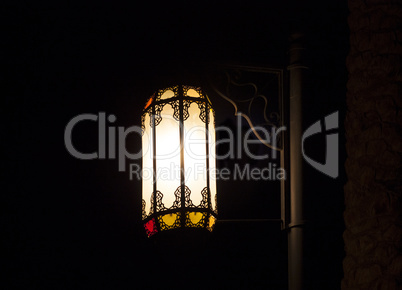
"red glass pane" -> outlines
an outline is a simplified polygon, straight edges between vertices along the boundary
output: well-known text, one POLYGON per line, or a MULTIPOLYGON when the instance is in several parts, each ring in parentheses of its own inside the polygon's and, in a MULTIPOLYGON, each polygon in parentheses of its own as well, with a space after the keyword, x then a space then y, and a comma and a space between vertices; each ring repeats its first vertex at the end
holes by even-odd
POLYGON ((149 237, 156 233, 157 231, 155 223, 155 221, 156 220, 153 219, 149 220, 146 224, 145 222, 144 227, 148 236, 149 237))

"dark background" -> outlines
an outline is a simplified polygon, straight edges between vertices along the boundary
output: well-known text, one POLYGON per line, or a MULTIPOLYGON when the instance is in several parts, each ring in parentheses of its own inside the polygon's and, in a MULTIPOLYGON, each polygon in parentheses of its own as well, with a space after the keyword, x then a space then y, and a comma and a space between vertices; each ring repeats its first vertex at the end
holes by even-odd
MULTIPOLYGON (((195 287, 249 289, 287 289, 287 239, 277 223, 218 223, 213 233, 200 247, 192 246, 185 252, 170 244, 158 242, 146 238, 140 219, 141 182, 129 180, 128 173, 118 172, 117 160, 77 160, 66 151, 63 138, 64 129, 70 119, 79 114, 104 112, 116 115, 115 126, 139 125, 143 105, 153 90, 169 79, 193 73, 195 79, 201 67, 220 63, 286 67, 290 31, 303 27, 308 33, 308 57, 310 68, 310 80, 303 115, 309 125, 338 109, 340 113, 340 176, 334 180, 306 166, 306 211, 309 222, 307 229, 305 266, 310 289, 339 289, 342 276, 343 242, 343 186, 345 179, 343 164, 345 157, 342 123, 345 113, 346 71, 344 63, 348 48, 347 11, 346 3, 336 0, 323 2, 275 1, 258 4, 247 1, 231 1, 217 5, 178 3, 97 2, 67 3, 5 3, 5 48, 2 58, 5 88, 3 133, 5 181, 3 196, 4 211, 2 220, 6 247, 6 281, 16 289, 105 288, 151 287, 186 288, 195 287)), ((219 181, 218 186, 219 219, 252 218, 276 218, 278 193, 267 192, 270 185, 219 181)), ((97 124, 76 127, 74 143, 84 152, 91 152, 97 149, 97 124)), ((218 116, 217 125, 234 120, 231 104, 211 95, 218 116)), ((317 160, 324 160, 325 136, 317 136, 306 144, 308 155, 317 160)), ((126 144, 136 153, 141 145, 139 136, 130 136, 126 144)))

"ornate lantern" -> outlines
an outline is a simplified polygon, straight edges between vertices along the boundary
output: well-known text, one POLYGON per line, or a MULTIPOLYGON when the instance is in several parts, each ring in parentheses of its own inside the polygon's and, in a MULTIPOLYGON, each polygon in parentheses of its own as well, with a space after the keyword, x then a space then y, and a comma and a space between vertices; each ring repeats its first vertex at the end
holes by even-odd
POLYGON ((212 231, 217 215, 215 168, 215 136, 214 113, 210 101, 200 88, 191 86, 177 85, 156 92, 151 96, 146 105, 141 119, 143 132, 142 141, 142 217, 146 233, 149 237, 157 233, 168 230, 183 228, 198 228, 212 231))

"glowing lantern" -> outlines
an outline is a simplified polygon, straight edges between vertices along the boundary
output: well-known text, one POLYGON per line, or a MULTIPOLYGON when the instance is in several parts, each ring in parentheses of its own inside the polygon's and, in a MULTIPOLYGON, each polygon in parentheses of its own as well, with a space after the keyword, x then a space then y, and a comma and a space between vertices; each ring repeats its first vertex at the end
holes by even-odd
POLYGON ((212 231, 217 216, 215 166, 215 137, 214 112, 207 96, 197 87, 177 85, 156 92, 147 102, 142 117, 143 134, 142 139, 142 178, 142 217, 146 233, 150 236, 163 231, 181 228, 198 228, 212 231))

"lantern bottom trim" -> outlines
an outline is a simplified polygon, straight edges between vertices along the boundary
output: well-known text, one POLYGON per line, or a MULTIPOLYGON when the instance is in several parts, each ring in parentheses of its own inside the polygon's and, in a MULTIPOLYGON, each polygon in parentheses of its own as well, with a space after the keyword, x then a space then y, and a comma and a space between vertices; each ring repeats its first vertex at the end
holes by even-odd
POLYGON ((199 209, 200 210, 186 209, 184 212, 184 216, 182 210, 169 210, 157 213, 147 218, 143 221, 145 230, 148 237, 150 237, 159 232, 181 228, 196 228, 205 229, 211 232, 215 224, 216 218, 215 214, 208 211, 199 209))

